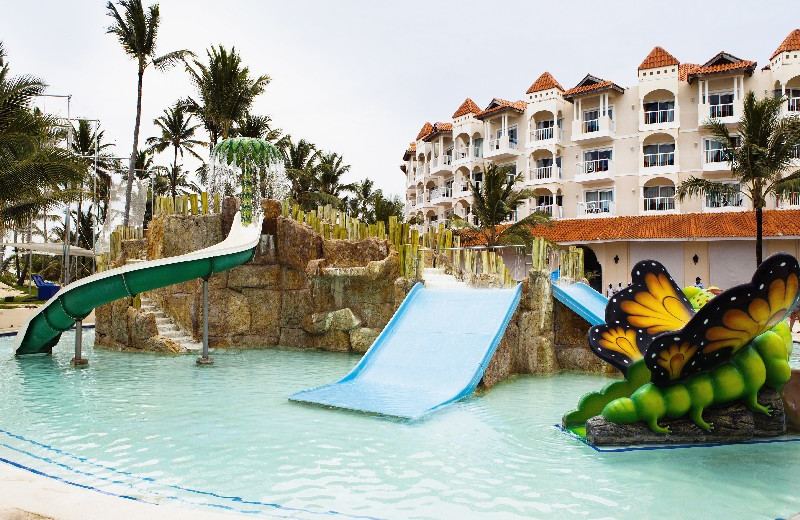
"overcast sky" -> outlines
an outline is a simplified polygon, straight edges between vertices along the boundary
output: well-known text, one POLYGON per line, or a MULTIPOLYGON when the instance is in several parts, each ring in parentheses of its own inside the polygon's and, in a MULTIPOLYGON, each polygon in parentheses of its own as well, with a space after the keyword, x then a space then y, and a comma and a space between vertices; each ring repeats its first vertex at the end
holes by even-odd
MULTIPOLYGON (((437 1, 201 1, 161 0, 160 53, 185 48, 203 55, 210 44, 234 45, 254 74, 268 74, 273 80, 255 104, 254 112, 272 116, 275 125, 296 138, 306 138, 324 149, 339 152, 352 167, 352 180, 370 177, 387 193, 401 194, 405 184, 399 168, 405 148, 426 121, 446 121, 468 95, 482 108, 494 97, 518 100, 540 73, 548 69, 566 89, 576 84, 587 72, 627 87, 636 83, 636 68, 652 47, 660 44, 682 62, 702 63, 722 49, 763 66, 785 36, 800 25, 796 0, 755 3, 751 1, 703 2, 629 2, 437 1)), ((49 93, 72 93, 72 115, 100 119, 119 156, 130 153, 135 112, 136 66, 124 53, 114 37, 105 33, 109 21, 103 0, 55 1, 1 0, 0 30, 14 74, 33 73, 50 84, 49 93)), ((155 135, 154 118, 177 99, 194 93, 183 68, 164 73, 149 69, 145 75, 141 139, 155 135)), ((63 114, 65 103, 47 99, 46 109, 63 114)), ((157 160, 166 165, 172 157, 166 154, 157 160)))

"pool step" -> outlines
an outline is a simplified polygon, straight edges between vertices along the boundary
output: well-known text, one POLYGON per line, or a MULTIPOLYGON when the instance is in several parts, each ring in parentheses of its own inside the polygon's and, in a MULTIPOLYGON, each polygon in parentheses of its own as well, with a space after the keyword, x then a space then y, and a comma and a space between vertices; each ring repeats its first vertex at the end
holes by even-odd
POLYGON ((185 331, 169 316, 160 308, 156 302, 146 297, 141 296, 141 309, 146 312, 154 315, 159 336, 169 339, 179 344, 185 353, 195 353, 202 350, 202 344, 197 342, 190 334, 185 331))

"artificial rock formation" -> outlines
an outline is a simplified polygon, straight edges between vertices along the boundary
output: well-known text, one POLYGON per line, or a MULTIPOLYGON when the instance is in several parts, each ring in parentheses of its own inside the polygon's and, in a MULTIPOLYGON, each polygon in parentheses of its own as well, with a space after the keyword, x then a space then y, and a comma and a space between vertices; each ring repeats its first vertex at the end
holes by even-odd
POLYGON ((773 409, 770 415, 750 411, 740 402, 708 408, 704 413, 704 419, 715 426, 711 432, 707 432, 695 424, 687 417, 676 419, 665 419, 659 424, 670 427, 670 435, 655 434, 643 421, 632 424, 619 424, 608 421, 602 416, 595 416, 586 422, 586 439, 588 443, 596 446, 654 444, 690 444, 746 441, 758 437, 772 437, 786 434, 786 422, 783 401, 779 392, 763 387, 758 396, 759 403, 773 409))
MULTIPOLYGON (((209 346, 243 348, 276 346, 362 352, 367 350, 415 282, 400 278, 396 254, 388 241, 372 238, 358 241, 324 239, 305 224, 281 216, 280 205, 272 201, 265 201, 262 239, 251 262, 209 278, 209 346)), ((145 250, 148 260, 175 256, 210 246, 223 240, 229 230, 236 207, 234 199, 225 199, 222 214, 195 216, 160 216, 151 222, 145 250)), ((199 340, 202 333, 202 281, 195 280, 152 291, 147 294, 178 324, 199 340)), ((121 317, 101 308, 99 320, 115 322, 121 317)), ((127 344, 121 335, 114 341, 116 346, 127 344)), ((97 336, 107 336, 102 325, 97 336)), ((103 338, 98 344, 111 344, 103 338)))
POLYGON ((165 353, 179 353, 184 349, 173 340, 159 336, 154 315, 143 312, 126 300, 119 300, 97 308, 96 315, 95 346, 124 350, 145 351, 165 353))

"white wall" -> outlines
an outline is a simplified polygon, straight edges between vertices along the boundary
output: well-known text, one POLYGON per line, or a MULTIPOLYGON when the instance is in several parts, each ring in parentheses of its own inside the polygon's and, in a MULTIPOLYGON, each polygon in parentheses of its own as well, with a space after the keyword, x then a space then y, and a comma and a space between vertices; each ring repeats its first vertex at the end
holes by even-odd
POLYGON ((664 265, 672 277, 679 286, 683 286, 684 276, 684 270, 683 247, 675 242, 630 242, 630 264, 632 269, 635 264, 642 260, 655 260, 664 265))
POLYGON ((749 282, 756 267, 755 260, 755 250, 753 241, 726 241, 710 242, 709 247, 709 258, 711 267, 710 274, 710 280, 705 286, 713 285, 725 289, 744 283, 749 282))

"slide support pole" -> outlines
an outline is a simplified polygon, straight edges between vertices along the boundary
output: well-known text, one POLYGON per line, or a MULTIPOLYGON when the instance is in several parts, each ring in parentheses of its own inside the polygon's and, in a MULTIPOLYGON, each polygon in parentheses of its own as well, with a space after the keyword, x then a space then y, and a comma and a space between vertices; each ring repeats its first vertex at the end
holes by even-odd
POLYGON ((88 365, 88 360, 82 358, 82 320, 77 320, 75 324, 75 343, 74 358, 70 361, 71 365, 78 367, 88 365))
POLYGON ((209 365, 214 363, 208 352, 208 277, 205 278, 203 278, 202 292, 203 304, 202 312, 203 326, 203 334, 202 341, 203 345, 202 350, 202 355, 197 359, 196 363, 199 365, 209 365))

